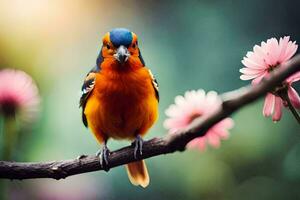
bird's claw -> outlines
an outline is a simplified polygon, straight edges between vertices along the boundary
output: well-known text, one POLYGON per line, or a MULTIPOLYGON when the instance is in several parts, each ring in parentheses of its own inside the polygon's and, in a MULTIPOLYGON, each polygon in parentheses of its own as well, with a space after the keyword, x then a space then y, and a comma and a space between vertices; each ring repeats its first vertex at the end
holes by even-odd
POLYGON ((97 151, 96 156, 100 157, 99 158, 101 167, 106 171, 109 171, 108 162, 108 157, 110 153, 110 152, 107 146, 105 145, 101 148, 103 149, 100 149, 97 151))
POLYGON ((138 135, 132 144, 134 145, 134 158, 137 159, 137 157, 142 155, 143 142, 144 142, 141 136, 139 135, 138 135))

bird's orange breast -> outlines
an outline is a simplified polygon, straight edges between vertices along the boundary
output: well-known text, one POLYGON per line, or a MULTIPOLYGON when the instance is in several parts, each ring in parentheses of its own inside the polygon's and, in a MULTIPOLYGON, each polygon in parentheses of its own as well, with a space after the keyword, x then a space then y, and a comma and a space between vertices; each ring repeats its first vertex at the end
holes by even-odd
POLYGON ((143 68, 128 72, 116 72, 109 70, 104 70, 96 75, 96 80, 95 87, 88 100, 84 111, 88 121, 88 125, 92 130, 99 142, 101 142, 111 137, 117 139, 133 139, 137 134, 144 135, 157 119, 158 115, 158 103, 152 83, 152 81, 147 68, 143 67, 143 68))

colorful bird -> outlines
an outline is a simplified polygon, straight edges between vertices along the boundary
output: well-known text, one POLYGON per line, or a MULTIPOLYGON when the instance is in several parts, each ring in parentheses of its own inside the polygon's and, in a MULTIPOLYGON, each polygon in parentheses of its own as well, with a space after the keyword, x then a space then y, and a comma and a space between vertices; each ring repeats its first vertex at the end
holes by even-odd
MULTIPOLYGON (((132 140, 135 147, 133 156, 137 159, 142 153, 143 137, 158 118, 158 103, 159 99, 158 86, 157 82, 149 69, 145 67, 145 63, 142 57, 138 44, 138 39, 136 34, 124 28, 116 28, 104 35, 103 40, 103 45, 96 61, 96 65, 86 76, 82 89, 82 96, 80 100, 80 105, 82 108, 82 119, 85 126, 90 128, 99 143, 102 144, 102 148, 99 152, 100 164, 107 169, 109 151, 107 144, 108 138, 132 140)), ((146 187, 149 183, 149 176, 144 160, 127 164, 128 177, 132 184, 146 187)))

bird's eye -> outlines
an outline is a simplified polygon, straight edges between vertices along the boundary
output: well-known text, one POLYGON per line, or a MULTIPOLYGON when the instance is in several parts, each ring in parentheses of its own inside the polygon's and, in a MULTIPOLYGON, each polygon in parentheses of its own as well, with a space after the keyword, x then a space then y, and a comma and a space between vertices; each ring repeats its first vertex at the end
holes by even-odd
POLYGON ((109 49, 111 48, 109 44, 106 44, 106 48, 109 49))

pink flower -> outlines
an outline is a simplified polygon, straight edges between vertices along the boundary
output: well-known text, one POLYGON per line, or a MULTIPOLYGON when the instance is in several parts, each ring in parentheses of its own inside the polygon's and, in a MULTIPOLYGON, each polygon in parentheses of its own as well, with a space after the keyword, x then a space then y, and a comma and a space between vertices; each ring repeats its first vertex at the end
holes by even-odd
MULTIPOLYGON (((178 130, 185 128, 196 118, 206 115, 216 110, 221 104, 221 100, 218 96, 216 92, 211 91, 206 94, 204 90, 200 90, 196 91, 195 90, 191 91, 187 91, 184 96, 177 96, 175 99, 175 104, 170 105, 165 113, 169 118, 164 121, 164 127, 169 130, 169 133, 174 133, 178 130)), ((220 139, 227 139, 229 135, 228 129, 231 129, 233 126, 233 120, 230 118, 226 118, 218 123, 208 130, 204 136, 197 138, 191 141, 188 145, 189 148, 197 148, 201 150, 201 151, 205 150, 207 141, 212 147, 218 148, 220 145, 220 139)))
POLYGON ((29 122, 33 120, 36 116, 39 109, 40 99, 37 86, 29 75, 22 71, 10 69, 5 69, 0 71, 0 114, 2 114, 6 117, 17 117, 23 122, 29 122))
MULTIPOLYGON (((288 36, 283 37, 278 40, 274 38, 268 39, 267 42, 262 42, 261 46, 255 45, 252 51, 248 52, 244 58, 243 57, 242 64, 246 67, 239 70, 243 74, 239 77, 243 80, 248 80, 253 79, 251 84, 255 85, 259 83, 263 78, 267 78, 273 70, 278 67, 283 63, 287 61, 296 53, 298 46, 295 41, 293 42, 289 40, 291 38, 288 36)), ((282 114, 282 107, 287 104, 276 94, 274 93, 268 93, 265 100, 263 111, 263 115, 266 117, 272 116, 273 121, 280 121, 282 114)), ((293 82, 300 81, 300 73, 297 73, 285 80, 285 82, 281 86, 286 88, 288 92, 288 96, 292 104, 296 108, 300 109, 300 99, 298 94, 295 89, 291 86, 293 82)))

